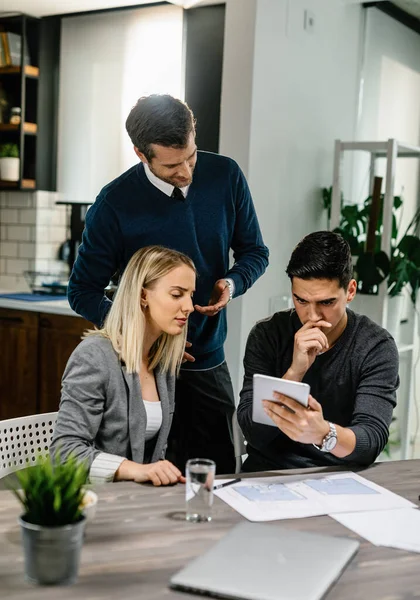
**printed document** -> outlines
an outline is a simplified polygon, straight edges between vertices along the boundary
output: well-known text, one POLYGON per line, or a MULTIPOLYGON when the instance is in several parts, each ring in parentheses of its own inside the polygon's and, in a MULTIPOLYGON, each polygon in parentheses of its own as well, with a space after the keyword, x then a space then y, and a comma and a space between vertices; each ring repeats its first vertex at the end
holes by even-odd
MULTIPOLYGON (((250 521, 265 521, 294 518, 301 518, 320 515, 407 508, 415 506, 414 504, 382 487, 352 472, 341 472, 329 475, 313 474, 309 477, 301 475, 280 476, 261 478, 243 478, 240 482, 215 490, 214 494, 224 501, 250 521)), ((230 480, 217 480, 218 484, 230 480)))
POLYGON ((375 545, 392 547, 415 552, 420 552, 420 511, 412 508, 384 510, 374 512, 343 513, 330 515, 336 520, 370 542, 375 545))

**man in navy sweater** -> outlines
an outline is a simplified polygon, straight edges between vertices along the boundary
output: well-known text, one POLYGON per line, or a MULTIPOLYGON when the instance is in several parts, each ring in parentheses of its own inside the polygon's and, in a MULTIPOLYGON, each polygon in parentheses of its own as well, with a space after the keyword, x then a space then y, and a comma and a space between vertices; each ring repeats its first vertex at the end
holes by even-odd
POLYGON ((70 279, 68 293, 70 305, 76 312, 97 325, 102 325, 111 303, 103 292, 114 273, 124 268, 135 251, 147 245, 160 244, 183 252, 192 258, 198 271, 197 288, 194 298, 195 311, 189 318, 188 340, 192 345, 177 382, 176 405, 172 439, 172 460, 183 469, 188 458, 200 456, 215 459, 218 473, 233 472, 235 466, 231 430, 231 418, 234 411, 233 392, 230 377, 225 361, 223 345, 227 334, 226 311, 223 310, 231 299, 245 293, 264 272, 268 263, 268 250, 264 244, 249 189, 243 173, 233 160, 216 154, 196 151, 194 115, 186 104, 167 95, 154 95, 140 98, 127 117, 126 128, 140 162, 103 188, 87 213, 83 239, 70 279), (230 267, 229 259, 230 248, 233 252, 234 265, 230 267))

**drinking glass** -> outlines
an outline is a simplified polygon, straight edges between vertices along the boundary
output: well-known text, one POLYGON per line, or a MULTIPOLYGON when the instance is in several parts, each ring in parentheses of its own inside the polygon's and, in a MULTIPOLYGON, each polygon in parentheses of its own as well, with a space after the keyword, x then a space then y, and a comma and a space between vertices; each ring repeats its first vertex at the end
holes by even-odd
POLYGON ((214 460, 197 458, 188 460, 186 466, 186 520, 193 522, 211 521, 211 512, 213 501, 213 485, 216 466, 214 460))

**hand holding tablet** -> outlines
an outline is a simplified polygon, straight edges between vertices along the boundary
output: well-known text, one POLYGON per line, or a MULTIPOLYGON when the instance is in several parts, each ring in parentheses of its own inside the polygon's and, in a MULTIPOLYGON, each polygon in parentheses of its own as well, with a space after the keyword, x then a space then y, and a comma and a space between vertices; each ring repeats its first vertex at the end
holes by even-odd
POLYGON ((276 427, 275 423, 272 420, 265 412, 262 404, 263 400, 269 400, 281 403, 275 396, 275 391, 291 398, 306 407, 308 406, 308 399, 310 391, 310 386, 305 383, 297 382, 279 378, 262 375, 258 374, 254 374, 253 379, 253 421, 259 423, 276 427))

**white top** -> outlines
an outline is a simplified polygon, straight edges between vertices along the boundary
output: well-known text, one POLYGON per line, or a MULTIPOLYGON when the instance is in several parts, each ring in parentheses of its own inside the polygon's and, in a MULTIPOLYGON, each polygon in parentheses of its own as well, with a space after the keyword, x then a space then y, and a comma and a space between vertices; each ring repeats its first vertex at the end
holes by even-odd
MULTIPOLYGON (((166 195, 171 197, 174 190, 174 186, 162 180, 152 173, 149 167, 146 163, 143 163, 144 169, 145 169, 145 173, 150 182, 161 191, 166 195)), ((185 197, 187 196, 189 185, 182 188, 179 188, 185 197)))
POLYGON ((162 423, 162 409, 160 401, 152 402, 143 400, 146 411, 147 416, 146 437, 145 435, 146 442, 152 438, 157 434, 161 427, 162 423))
MULTIPOLYGON (((89 475, 90 482, 97 484, 113 481, 116 473, 120 465, 126 458, 115 455, 100 452, 96 457, 92 463, 89 475)), ((160 429, 162 424, 162 409, 160 401, 152 402, 143 400, 146 412, 147 418, 146 434, 145 438, 147 442, 156 435, 160 429)))

